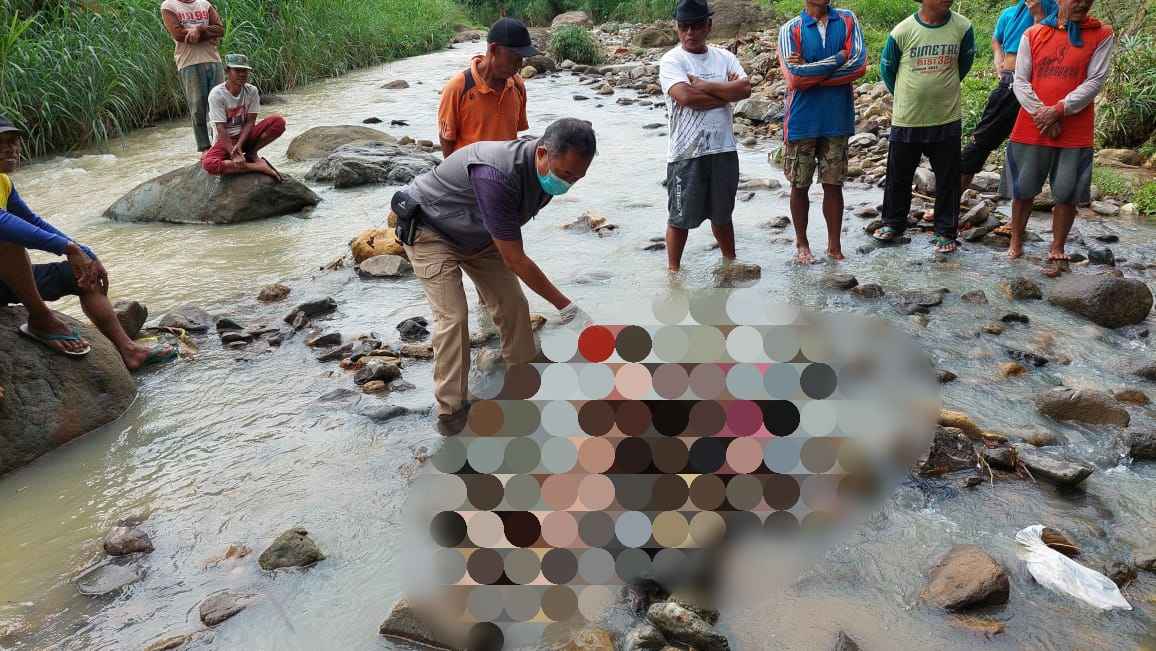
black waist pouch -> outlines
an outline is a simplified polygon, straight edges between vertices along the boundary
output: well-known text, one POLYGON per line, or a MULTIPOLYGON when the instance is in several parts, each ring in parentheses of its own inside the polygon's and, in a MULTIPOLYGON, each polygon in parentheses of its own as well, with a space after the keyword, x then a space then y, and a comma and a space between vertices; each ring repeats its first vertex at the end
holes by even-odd
POLYGON ((421 220, 421 212, 419 204, 407 193, 403 190, 399 190, 392 196, 391 207, 396 217, 395 235, 400 242, 406 245, 413 245, 421 220))

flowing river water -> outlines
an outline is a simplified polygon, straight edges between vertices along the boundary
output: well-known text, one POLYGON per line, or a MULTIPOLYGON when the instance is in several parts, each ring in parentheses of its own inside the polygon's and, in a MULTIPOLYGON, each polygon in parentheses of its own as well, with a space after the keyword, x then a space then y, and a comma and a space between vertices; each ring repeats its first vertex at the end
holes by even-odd
MULTIPOLYGON (((401 586, 399 514, 418 451, 438 445, 427 417, 411 416, 379 425, 355 412, 370 396, 325 403, 318 396, 353 383, 332 364, 319 364, 299 336, 266 354, 225 351, 213 336, 202 340, 196 358, 140 375, 140 397, 121 419, 0 479, 0 649, 138 649, 159 636, 198 628, 197 603, 222 588, 259 593, 265 597, 197 643, 196 649, 392 649, 376 632, 401 586), (99 540, 117 519, 145 513, 156 550, 141 561, 145 579, 113 597, 81 597, 70 580, 103 557, 99 540), (306 572, 262 575, 253 558, 206 566, 233 542, 261 551, 278 533, 296 524, 308 529, 329 558, 306 572)), ((1115 388, 1131 384, 1126 365, 1152 356, 1148 340, 1123 338, 1038 301, 1013 305, 1032 320, 998 338, 973 333, 1012 305, 999 293, 998 282, 1018 275, 1039 278, 1037 264, 1007 261, 1000 251, 971 244, 949 262, 934 262, 923 236, 910 246, 861 256, 854 251, 868 239, 849 215, 841 269, 889 290, 947 286, 951 291, 925 327, 882 302, 865 302, 820 286, 831 265, 792 266, 790 242, 759 226, 767 218, 788 213, 784 192, 763 190, 736 207, 739 257, 762 265, 767 300, 878 314, 915 336, 938 363, 961 377, 944 390, 944 405, 968 412, 986 429, 1015 434, 1048 429, 1067 437, 1070 451, 1099 465, 1082 490, 1062 493, 1043 483, 1004 481, 966 491, 954 480, 912 480, 898 489, 882 510, 790 588, 768 590, 765 600, 728 609, 721 624, 738 649, 826 649, 838 630, 847 630, 867 649, 922 648, 1156 649, 1156 577, 1145 575, 1124 592, 1136 610, 1104 614, 1037 587, 1015 556, 1015 531, 1037 522, 1065 529, 1083 547, 1088 564, 1129 557, 1131 548, 1156 542, 1156 464, 1121 465, 1111 432, 1049 422, 1035 413, 1029 398, 1052 385, 1115 388), (918 601, 928 566, 953 543, 977 543, 1009 567, 1011 604, 984 613, 1006 624, 1006 631, 987 640, 918 601), (1072 358, 1011 380, 996 380, 1005 347, 1036 349, 1051 340, 1053 353, 1072 358), (973 288, 987 291, 989 306, 963 304, 958 295, 973 288)), ((109 144, 107 151, 34 162, 14 175, 21 193, 37 211, 100 254, 111 275, 113 297, 142 300, 155 316, 186 301, 246 323, 277 322, 290 305, 261 306, 254 297, 263 285, 283 281, 294 289, 289 302, 332 295, 341 307, 326 327, 350 335, 373 332, 395 341, 395 323, 428 312, 417 281, 363 282, 350 270, 318 270, 345 251, 356 232, 383 222, 393 187, 315 188, 324 200, 311 214, 229 226, 117 225, 101 218, 102 209, 140 182, 194 160, 191 132, 182 120, 145 129, 109 144)), ((531 131, 538 133, 556 117, 575 115, 594 121, 600 149, 588 177, 524 228, 527 251, 566 292, 599 319, 601 305, 635 296, 644 301, 668 285, 664 253, 641 250, 665 228, 664 129, 642 129, 645 124, 665 121, 664 110, 571 98, 591 91, 568 75, 528 81, 531 131), (589 208, 621 227, 607 239, 559 229, 589 208)), ((317 83, 285 95, 289 131, 267 153, 278 169, 301 177, 308 167, 285 160, 287 142, 310 126, 358 123, 369 116, 409 121, 391 133, 434 139, 438 87, 480 46, 466 45, 317 83), (409 79, 409 89, 381 90, 383 81, 409 79)), ((1156 227, 1115 222, 1117 257, 1145 261, 1156 258, 1156 227)), ((692 233, 685 260, 687 286, 707 286, 717 257, 707 228, 692 233)), ((431 405, 430 364, 418 361, 404 372, 418 388, 388 400, 419 409, 431 405)), ((761 146, 740 152, 745 176, 782 179, 761 146)), ((847 209, 881 200, 877 188, 847 186, 847 209)), ((812 243, 825 240, 817 202, 812 211, 812 243)), ((1132 407, 1133 427, 1153 427, 1148 411, 1132 407)), ((550 315, 549 306, 531 296, 531 309, 550 315)))

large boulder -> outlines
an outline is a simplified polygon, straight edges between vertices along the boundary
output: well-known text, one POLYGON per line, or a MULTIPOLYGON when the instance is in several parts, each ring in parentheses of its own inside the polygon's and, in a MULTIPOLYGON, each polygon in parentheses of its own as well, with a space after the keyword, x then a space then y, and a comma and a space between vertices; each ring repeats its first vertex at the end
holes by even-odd
POLYGON ((554 72, 557 68, 557 64, 553 58, 548 55, 541 54, 525 58, 523 64, 532 67, 539 73, 554 72))
POLYGON ((713 11, 711 37, 716 39, 723 38, 731 38, 750 31, 756 31, 772 25, 773 18, 770 14, 759 7, 751 0, 714 0, 708 4, 713 11))
POLYGON ((340 126, 321 126, 311 128, 292 140, 285 155, 292 160, 307 160, 324 158, 341 146, 347 144, 368 141, 395 143, 397 139, 382 131, 363 126, 353 125, 344 125, 340 126))
POLYGON ((780 102, 762 98, 753 97, 740 101, 735 107, 734 116, 745 117, 753 122, 758 123, 772 122, 782 120, 784 113, 784 105, 780 102))
POLYGON ((4 388, 0 402, 0 474, 10 471, 79 436, 115 420, 131 405, 136 393, 136 385, 114 346, 92 326, 62 317, 67 322, 77 327, 80 333, 92 345, 92 351, 84 358, 74 359, 55 352, 19 334, 17 328, 28 321, 24 307, 0 307, 0 387, 4 388))
POLYGON ((1108 274, 1092 275, 1079 275, 1073 274, 1064 277, 1054 285, 1046 299, 1051 303, 1085 317, 1104 327, 1113 328, 1139 323, 1146 319, 1153 306, 1153 295, 1148 286, 1140 280, 1128 278, 1119 278, 1108 274))
POLYGON ((200 224, 231 224, 295 213, 320 202, 321 198, 300 182, 288 177, 280 184, 267 175, 258 173, 218 176, 208 174, 197 163, 167 173, 139 185, 118 200, 104 212, 104 217, 119 222, 154 222, 200 224))
POLYGON ((551 24, 551 29, 567 25, 574 25, 587 28, 593 27, 593 22, 588 14, 583 11, 569 11, 557 15, 553 20, 551 24))
POLYGON ((332 182, 336 188, 345 188, 374 183, 401 185, 408 183, 416 176, 433 169, 439 164, 440 159, 433 155, 420 152, 412 148, 383 142, 367 142, 343 145, 314 165, 306 175, 307 180, 332 182))
POLYGON ((671 27, 647 26, 640 31, 630 40, 633 46, 645 48, 671 47, 679 43, 678 35, 671 27))
POLYGON ((1130 415, 1111 395, 1100 391, 1076 389, 1065 387, 1057 387, 1037 395, 1035 399, 1036 407, 1041 414, 1059 421, 1075 421, 1090 424, 1128 426, 1130 422, 1130 415))

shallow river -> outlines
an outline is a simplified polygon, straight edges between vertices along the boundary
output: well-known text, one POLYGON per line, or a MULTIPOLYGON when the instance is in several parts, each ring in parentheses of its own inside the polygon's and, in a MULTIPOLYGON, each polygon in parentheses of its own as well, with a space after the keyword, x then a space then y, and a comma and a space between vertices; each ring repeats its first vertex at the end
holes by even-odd
MULTIPOLYGON (((261 593, 266 597, 198 644, 215 649, 391 649, 375 632, 400 590, 398 508, 404 499, 416 449, 438 443, 425 418, 411 417, 380 425, 356 414, 353 401, 325 403, 317 397, 353 383, 332 364, 319 364, 298 336, 270 354, 238 355, 208 337, 194 359, 140 376, 141 396, 123 418, 0 479, 0 635, 1 649, 136 649, 162 635, 198 627, 196 606, 206 595, 225 588, 261 593), (146 577, 117 597, 89 599, 76 593, 71 577, 101 558, 100 539, 116 519, 146 512, 156 551, 142 561, 146 577), (329 558, 306 572, 262 576, 253 559, 205 568, 233 542, 261 551, 279 532, 298 523, 310 530, 329 558)), ((952 291, 923 328, 882 301, 869 303, 820 287, 828 264, 802 268, 787 264, 792 247, 759 224, 788 210, 783 192, 762 190, 735 209, 740 258, 763 265, 762 289, 772 301, 881 314, 919 339, 938 363, 961 377, 944 389, 945 405, 969 412, 984 428, 1013 434, 1047 428, 1067 436, 1072 451, 1099 464, 1083 490, 1069 495, 1027 482, 1002 482, 968 491, 954 481, 909 482, 898 490, 882 511, 794 586, 725 613, 722 625, 738 648, 827 648, 840 628, 869 648, 1155 648, 1156 576, 1144 576, 1124 592, 1136 610, 1103 615, 1036 586, 1015 557, 1015 531, 1038 522, 1066 529, 1084 548, 1090 564, 1128 556, 1131 547, 1156 541, 1156 464, 1121 466, 1109 433, 1046 422, 1029 405, 1031 395, 1054 384, 1114 389, 1127 384, 1126 363, 1152 356, 1147 340, 1131 340, 1068 316, 1041 301, 1014 305, 1032 321, 997 338, 971 334, 1009 305, 996 286, 1002 278, 1040 275, 1032 262, 1009 263, 997 250, 970 244, 952 262, 934 263, 924 235, 908 247, 859 256, 854 250, 868 239, 849 215, 843 269, 889 290, 945 286, 952 291), (991 640, 958 627, 917 600, 927 567, 953 543, 978 543, 1007 565, 1012 578, 1011 604, 985 613, 1008 626, 991 640), (1050 334, 1071 365, 1050 365, 1013 380, 994 380, 1006 346, 1030 349, 1050 334), (984 288, 991 306, 961 304, 960 293, 984 288)), ((279 320, 288 306, 262 306, 254 300, 259 287, 279 280, 294 288, 289 302, 332 294, 341 307, 328 327, 350 335, 372 331, 394 341, 399 320, 428 313, 417 282, 364 282, 349 270, 319 272, 321 266, 344 253, 356 232, 383 221, 393 188, 317 189, 324 200, 309 216, 213 227, 112 224, 101 218, 102 210, 138 183, 195 159, 190 129, 183 120, 136 132, 100 152, 36 162, 14 175, 21 193, 38 212, 99 253, 110 271, 114 297, 141 300, 155 316, 188 301, 248 323, 279 320)), ((665 227, 664 130, 641 127, 665 119, 662 109, 572 101, 573 93, 594 94, 566 76, 528 81, 532 133, 562 115, 592 119, 601 142, 589 176, 524 229, 528 251, 550 277, 598 319, 600 305, 636 295, 645 300, 667 284, 664 253, 641 251, 665 227), (558 229, 588 208, 602 212, 621 228, 605 239, 558 229)), ((358 123, 371 116, 409 121, 390 133, 434 139, 438 87, 479 46, 471 45, 406 60, 299 89, 274 108, 288 117, 289 131, 267 154, 281 170, 301 177, 307 168, 283 158, 288 141, 311 125, 358 123), (383 81, 409 79, 406 90, 380 90, 383 81)), ((1115 223, 1117 257, 1148 261, 1156 254, 1156 227, 1115 223)), ((694 231, 686 253, 687 285, 706 285, 718 252, 709 250, 709 230, 694 231)), ((405 376, 419 388, 389 399, 418 409, 431 404, 429 364, 414 363, 405 376)), ((745 175, 783 180, 761 146, 741 152, 745 175)), ((880 201, 878 189, 848 187, 847 208, 880 201)), ((812 243, 826 237, 815 205, 812 218, 812 243)), ((1151 415, 1133 407, 1133 427, 1152 427, 1151 415)), ((547 304, 531 296, 532 309, 550 314, 547 304)))

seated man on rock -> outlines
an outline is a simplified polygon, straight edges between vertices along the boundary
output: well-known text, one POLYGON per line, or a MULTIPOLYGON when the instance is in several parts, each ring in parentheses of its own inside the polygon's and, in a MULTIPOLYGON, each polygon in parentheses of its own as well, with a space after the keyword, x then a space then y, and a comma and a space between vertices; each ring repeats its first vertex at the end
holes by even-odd
POLYGON ((0 115, 0 306, 22 303, 29 313, 28 323, 20 327, 20 332, 57 352, 79 358, 90 352, 91 347, 74 328, 57 317, 44 303, 69 295, 78 295, 84 311, 93 323, 116 347, 128 369, 135 370, 145 365, 170 361, 177 356, 176 348, 166 345, 150 348, 138 345, 124 331, 107 296, 109 275, 91 250, 77 243, 33 213, 18 195, 8 174, 19 163, 22 132, 0 115), (33 265, 26 251, 31 248, 65 256, 68 261, 33 265))
POLYGON ((202 155, 201 163, 204 170, 211 175, 226 175, 256 172, 266 174, 279 182, 283 179, 267 160, 257 156, 257 152, 284 134, 286 123, 282 116, 273 114, 258 122, 257 115, 260 109, 260 95, 257 87, 248 83, 251 68, 247 56, 240 54, 228 54, 225 59, 226 82, 215 87, 209 94, 209 119, 214 125, 216 136, 213 146, 202 155))

